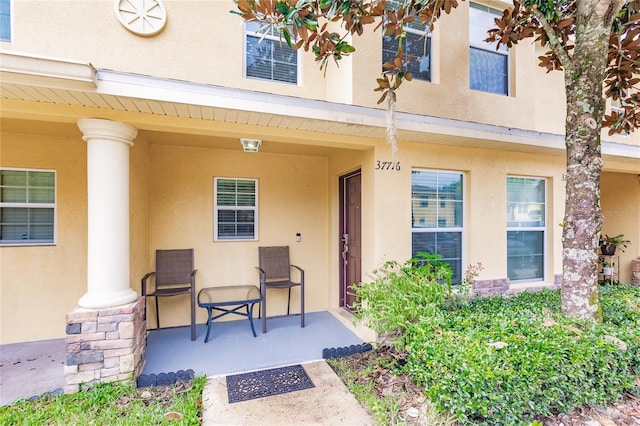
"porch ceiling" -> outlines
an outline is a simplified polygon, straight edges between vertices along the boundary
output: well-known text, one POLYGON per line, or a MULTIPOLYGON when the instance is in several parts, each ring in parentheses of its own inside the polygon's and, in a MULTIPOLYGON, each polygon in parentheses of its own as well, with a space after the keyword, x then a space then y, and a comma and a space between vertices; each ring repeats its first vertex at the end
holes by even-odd
MULTIPOLYGON (((172 145, 241 151, 242 149, 239 139, 234 137, 223 137, 217 136, 213 138, 209 135, 195 134, 150 130, 140 130, 137 138, 143 138, 150 143, 162 145, 172 145)), ((0 117, 0 128, 3 132, 23 134, 46 135, 54 137, 82 139, 82 134, 75 122, 55 122, 19 119, 0 117)), ((307 145, 284 143, 273 140, 263 139, 263 144, 260 149, 260 153, 273 153, 295 155, 320 156, 327 156, 340 149, 329 146, 307 145)))
MULTIPOLYGON (((239 137, 259 138, 263 140, 261 151, 310 155, 327 155, 337 149, 371 149, 375 140, 385 140, 385 110, 220 87, 105 70, 96 70, 89 64, 3 52, 0 56, 0 95, 2 99, 2 130, 23 133, 42 133, 62 136, 81 137, 75 122, 82 117, 98 117, 124 121, 138 128, 141 135, 151 143, 172 144, 240 150, 239 137)), ((563 136, 546 133, 404 113, 396 113, 399 141, 483 148, 543 154, 559 154, 564 148, 563 136)), ((603 152, 622 160, 639 161, 640 146, 603 142, 603 152)))

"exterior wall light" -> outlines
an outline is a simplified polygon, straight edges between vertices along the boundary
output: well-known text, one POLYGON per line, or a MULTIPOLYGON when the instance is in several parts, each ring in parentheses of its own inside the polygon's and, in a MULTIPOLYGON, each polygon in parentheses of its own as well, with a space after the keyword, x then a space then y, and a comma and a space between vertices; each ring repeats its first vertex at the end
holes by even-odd
POLYGON ((258 152, 259 148, 261 145, 261 140, 255 139, 247 139, 241 138, 243 139, 240 139, 242 145, 245 152, 258 152))

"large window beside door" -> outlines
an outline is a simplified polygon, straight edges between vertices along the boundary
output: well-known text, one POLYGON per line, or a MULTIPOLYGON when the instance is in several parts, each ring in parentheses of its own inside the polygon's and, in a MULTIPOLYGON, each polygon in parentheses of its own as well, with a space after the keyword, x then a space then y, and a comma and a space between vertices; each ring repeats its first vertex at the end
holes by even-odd
POLYGON ((56 183, 56 175, 54 171, 38 170, 0 169, 0 245, 24 245, 53 244, 55 240, 56 183))
POLYGON ((214 178, 214 240, 218 241, 239 240, 258 240, 257 216, 258 208, 258 180, 252 179, 214 178))
POLYGON ((443 260, 449 263, 453 271, 453 283, 456 284, 460 282, 462 271, 463 209, 464 205, 463 194, 463 174, 459 172, 412 170, 412 255, 416 256, 420 252, 424 252, 441 255, 443 260))
POLYGON ((507 268, 508 278, 513 281, 544 280, 544 259, 546 215, 546 184, 545 179, 525 177, 507 177, 507 268))

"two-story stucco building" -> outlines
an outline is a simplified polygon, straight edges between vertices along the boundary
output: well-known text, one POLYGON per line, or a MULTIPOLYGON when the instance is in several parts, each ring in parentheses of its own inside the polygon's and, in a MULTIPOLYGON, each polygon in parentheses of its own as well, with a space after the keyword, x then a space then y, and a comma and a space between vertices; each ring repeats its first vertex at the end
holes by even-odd
MULTIPOLYGON (((0 149, 0 251, 1 273, 0 344, 65 337, 66 315, 76 309, 101 310, 135 303, 141 293, 140 278, 154 267, 155 249, 194 248, 198 288, 232 284, 257 284, 258 246, 289 245, 292 262, 306 269, 306 311, 321 311, 349 305, 347 287, 362 280, 388 259, 403 262, 419 251, 441 253, 459 279, 468 263, 483 262, 480 281, 505 283, 512 287, 553 286, 562 270, 560 225, 564 214, 564 87, 561 73, 548 74, 536 65, 543 50, 530 42, 499 52, 481 40, 500 2, 464 2, 425 38, 419 29, 410 28, 408 41, 421 59, 413 64, 414 80, 401 86, 397 107, 398 150, 394 156, 386 139, 386 113, 373 89, 389 45, 377 30, 352 41, 358 51, 324 73, 317 68, 312 55, 290 50, 268 34, 260 45, 256 27, 230 13, 233 1, 0 0, 2 25, 0 45, 1 134, 0 149), (248 191, 250 201, 240 206, 219 202, 221 190, 248 191), (258 152, 244 152, 241 139, 261 140, 258 152)), ((622 234, 633 243, 619 255, 619 281, 630 282, 632 259, 640 255, 640 135, 603 136, 602 204, 606 234, 622 234)), ((161 299, 162 326, 188 325, 188 298, 161 299)), ((286 299, 274 293, 269 316, 285 312, 286 299)), ((198 311, 197 322, 205 322, 205 310, 198 311)))

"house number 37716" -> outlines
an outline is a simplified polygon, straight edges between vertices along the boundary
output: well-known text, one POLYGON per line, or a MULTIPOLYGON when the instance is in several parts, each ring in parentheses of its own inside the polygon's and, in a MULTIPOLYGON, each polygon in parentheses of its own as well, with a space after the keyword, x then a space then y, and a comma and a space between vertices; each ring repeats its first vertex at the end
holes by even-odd
POLYGON ((376 160, 375 169, 376 170, 382 170, 389 171, 387 170, 400 171, 401 169, 400 162, 396 161, 384 161, 376 160))

